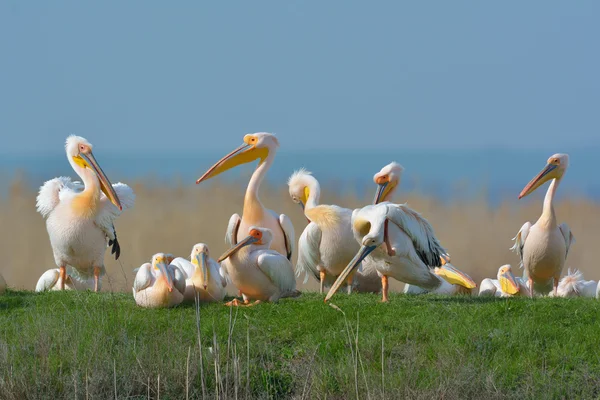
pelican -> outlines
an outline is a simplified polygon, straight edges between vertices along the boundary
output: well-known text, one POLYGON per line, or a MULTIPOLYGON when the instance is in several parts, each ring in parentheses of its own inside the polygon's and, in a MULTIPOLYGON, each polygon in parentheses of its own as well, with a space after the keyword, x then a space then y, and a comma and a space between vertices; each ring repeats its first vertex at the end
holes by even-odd
MULTIPOLYGON (((274 250, 270 250, 270 246, 273 240, 273 235, 270 229, 251 226, 248 231, 248 236, 226 252, 219 258, 218 263, 230 257, 230 262, 226 264, 226 272, 232 282, 242 294, 244 300, 243 305, 254 305, 264 301, 277 302, 280 298, 295 297, 300 294, 296 289, 296 285, 291 263, 287 258, 274 250), (255 300, 254 304, 249 302, 255 300)), ((237 298, 226 305, 241 305, 237 298)))
POLYGON ((186 279, 186 286, 184 296, 184 302, 194 302, 197 295, 200 302, 209 302, 222 301, 226 294, 226 287, 227 283, 225 279, 221 274, 219 264, 214 261, 209 255, 209 250, 207 245, 203 243, 194 244, 190 257, 190 261, 180 257, 176 258, 169 263, 174 266, 180 269, 186 279))
POLYGON ((152 263, 144 263, 138 270, 134 281, 133 290, 133 295, 136 302, 139 306, 147 308, 159 308, 175 306, 183 301, 185 289, 185 278, 181 271, 177 268, 166 264, 167 259, 165 253, 157 253, 152 258, 152 263))
POLYGON ((2 275, 0 273, 0 294, 1 294, 5 293, 7 286, 6 282, 2 275))
POLYGON ((372 257, 382 282, 382 302, 388 302, 388 277, 438 293, 453 294, 459 290, 456 284, 467 287, 475 287, 474 282, 465 274, 455 269, 447 272, 443 278, 434 273, 432 267, 441 267, 441 261, 446 252, 437 239, 430 224, 419 214, 405 205, 396 205, 389 203, 376 204, 352 211, 352 226, 356 240, 360 242, 362 246, 353 259, 339 276, 327 295, 325 301, 329 300, 339 288, 350 273, 357 268, 361 261, 367 257, 372 257), (386 225, 386 221, 392 222, 386 225))
POLYGON ((527 222, 523 225, 514 239, 515 243, 512 248, 520 257, 521 265, 524 269, 524 278, 528 280, 528 286, 532 289, 530 294, 533 298, 533 291, 547 293, 552 285, 556 297, 559 281, 570 247, 574 242, 574 236, 566 223, 558 225, 553 205, 554 196, 568 166, 569 158, 567 154, 555 154, 548 159, 547 164, 541 172, 529 182, 519 195, 520 199, 530 194, 547 181, 552 180, 545 197, 541 215, 535 224, 527 222))
POLYGON ((596 297, 596 292, 598 285, 597 281, 590 280, 588 281, 584 280, 583 273, 577 270, 572 270, 569 268, 566 276, 561 279, 558 285, 556 297, 596 297))
POLYGON ((237 214, 232 215, 228 228, 227 237, 233 238, 233 243, 229 243, 231 247, 241 239, 251 226, 258 226, 270 229, 273 233, 272 249, 286 256, 290 261, 294 250, 295 238, 293 226, 290 220, 286 215, 277 213, 264 207, 259 198, 258 193, 259 187, 274 160, 279 143, 276 137, 271 133, 263 133, 246 134, 243 139, 244 143, 224 157, 211 167, 195 182, 198 184, 238 165, 259 160, 258 165, 250 180, 245 194, 242 218, 237 214))
POLYGON ((393 195, 399 186, 402 175, 404 170, 403 166, 395 162, 391 162, 391 163, 383 167, 379 172, 374 175, 373 180, 377 187, 377 189, 373 204, 391 201, 393 195))
POLYGON ((46 182, 40 189, 37 199, 37 210, 46 220, 46 224, 56 264, 60 271, 60 286, 62 290, 66 281, 66 266, 72 267, 74 277, 85 281, 93 275, 95 283, 94 291, 99 291, 99 278, 105 273, 104 254, 108 243, 117 260, 120 255, 120 248, 113 221, 120 215, 122 210, 133 206, 135 195, 127 185, 120 183, 112 185, 94 157, 91 144, 84 138, 77 136, 69 136, 66 141, 66 151, 68 160, 74 170, 80 177, 83 183, 71 181, 69 177, 59 177, 46 182))
MULTIPOLYGON (((60 269, 54 268, 55 269, 50 269, 43 273, 37 282, 35 291, 39 292, 60 290, 63 288, 66 290, 83 290, 87 289, 94 290, 95 284, 94 279, 89 279, 85 281, 81 281, 77 279, 72 278, 70 274, 66 274, 66 279, 63 285, 63 283, 60 274, 60 269)), ((101 290, 101 281, 98 281, 98 290, 101 290)))
MULTIPOLYGON (((360 248, 353 235, 351 225, 352 210, 332 205, 319 205, 320 185, 316 178, 308 171, 301 169, 293 174, 288 180, 289 194, 293 201, 301 206, 309 223, 300 237, 298 245, 298 257, 295 275, 300 276, 303 271, 305 275, 304 284, 308 279, 309 275, 313 275, 320 284, 320 293, 324 292, 324 287, 332 284, 360 248)), ((368 285, 373 278, 358 272, 356 278, 356 287, 364 290, 370 286, 374 286, 374 289, 368 291, 379 291, 379 280, 376 275, 374 270, 375 285, 368 285)), ((352 291, 353 273, 348 277, 347 284, 348 293, 352 291)))
POLYGON ((507 264, 502 266, 498 270, 497 279, 486 278, 481 282, 480 287, 479 296, 511 297, 514 296, 529 296, 529 289, 525 281, 513 274, 511 265, 507 264))
MULTIPOLYGON (((455 294, 460 294, 471 295, 475 284, 472 280, 468 280, 467 286, 463 286, 463 282, 455 280, 456 274, 464 274, 446 260, 445 255, 441 259, 442 267, 435 267, 433 273, 444 279, 448 282, 455 285, 455 294)), ((406 284, 402 293, 409 294, 423 294, 431 292, 415 285, 406 284)))

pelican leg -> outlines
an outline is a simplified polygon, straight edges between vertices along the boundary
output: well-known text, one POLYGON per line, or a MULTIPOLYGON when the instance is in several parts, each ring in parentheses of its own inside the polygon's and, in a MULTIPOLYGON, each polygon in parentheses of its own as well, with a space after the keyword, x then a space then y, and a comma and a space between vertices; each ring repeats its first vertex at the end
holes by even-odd
POLYGON ((528 280, 530 298, 533 298, 534 296, 533 281, 531 277, 529 277, 528 280))
POLYGON ((556 276, 555 276, 553 280, 553 293, 554 297, 557 297, 557 290, 560 279, 560 275, 556 276))
POLYGON ((255 306, 262 303, 262 301, 261 300, 257 300, 253 303, 248 303, 243 305, 246 307, 250 307, 255 306))
POLYGON ((326 272, 324 271, 319 271, 320 279, 320 294, 323 294, 324 292, 324 283, 326 276, 326 272))
POLYGON ((352 292, 352 285, 354 278, 355 272, 351 272, 347 279, 347 294, 351 294, 352 292))
POLYGON ((249 301, 248 299, 244 299, 243 302, 236 298, 231 301, 224 304, 229 307, 234 306, 247 306, 249 305, 249 301))
POLYGON ((100 267, 94 267, 93 273, 94 275, 94 292, 98 292, 99 285, 100 267))
POLYGON ((382 302, 386 303, 387 302, 389 301, 388 296, 388 277, 384 275, 381 279, 382 283, 382 302))
POLYGON ((60 290, 64 290, 65 289, 66 275, 66 267, 64 266, 60 266, 59 276, 60 282, 60 290))

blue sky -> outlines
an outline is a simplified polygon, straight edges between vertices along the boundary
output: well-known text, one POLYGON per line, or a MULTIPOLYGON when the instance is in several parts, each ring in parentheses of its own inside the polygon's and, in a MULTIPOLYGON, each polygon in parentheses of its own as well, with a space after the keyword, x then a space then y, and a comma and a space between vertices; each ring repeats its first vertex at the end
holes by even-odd
POLYGON ((3 139, 0 153, 60 150, 65 137, 72 132, 86 137, 98 146, 119 151, 205 151, 229 149, 238 144, 243 134, 263 130, 277 133, 285 149, 413 149, 542 148, 551 151, 600 145, 600 53, 598 49, 600 1, 527 1, 523 2, 453 1, 137 1, 33 1, 7 0, 0 2, 0 131, 3 139))

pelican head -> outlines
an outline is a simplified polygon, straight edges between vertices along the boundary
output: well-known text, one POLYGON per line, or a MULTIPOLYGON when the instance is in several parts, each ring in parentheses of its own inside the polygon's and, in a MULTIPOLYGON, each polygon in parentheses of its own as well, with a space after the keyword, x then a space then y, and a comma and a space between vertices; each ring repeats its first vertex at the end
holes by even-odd
POLYGON ((167 284, 169 292, 173 291, 173 283, 172 278, 168 270, 167 265, 167 259, 165 253, 156 253, 152 258, 152 265, 153 269, 163 276, 167 284))
POLYGON ((478 286, 471 277, 459 270, 452 265, 447 262, 442 256, 441 258, 443 263, 441 267, 436 267, 434 271, 436 275, 441 277, 448 282, 452 284, 461 286, 467 289, 472 289, 478 286))
POLYGON ((244 247, 252 244, 256 245, 260 245, 268 248, 270 246, 273 236, 271 230, 266 228, 261 228, 253 226, 249 228, 249 232, 248 236, 239 242, 238 244, 227 251, 218 259, 218 262, 221 262, 229 257, 244 247))
POLYGON ((373 180, 378 186, 373 205, 381 202, 386 201, 390 198, 392 193, 397 189, 404 169, 401 165, 395 162, 392 162, 384 167, 377 173, 375 174, 373 180))
POLYGON ((318 182, 312 175, 310 172, 302 168, 292 174, 288 180, 289 193, 292 201, 300 205, 304 211, 309 197, 311 193, 311 187, 316 191, 318 186, 318 182))
POLYGON ((278 140, 273 134, 263 132, 244 135, 243 144, 225 156, 205 172, 196 182, 198 184, 203 181, 218 175, 236 166, 254 161, 260 158, 260 163, 264 162, 270 152, 276 151, 279 146, 278 140))
POLYGON ((507 264, 500 267, 498 271, 498 276, 497 276, 502 292, 512 295, 516 294, 520 291, 520 287, 516 280, 515 276, 512 272, 511 266, 507 264))
POLYGON ((193 264, 201 268, 203 282, 203 286, 206 291, 207 288, 208 276, 209 272, 208 265, 209 254, 209 250, 207 245, 203 243, 199 243, 193 246, 191 257, 190 255, 193 264))
POLYGON ((120 210, 122 210, 122 205, 113 187, 108 178, 99 165, 94 156, 92 150, 93 146, 85 138, 73 135, 70 135, 66 141, 66 151, 69 161, 75 170, 79 172, 84 172, 88 170, 91 170, 97 178, 100 184, 100 188, 110 201, 120 210))
POLYGON ((569 156, 566 154, 557 153, 549 158, 546 165, 525 187, 519 195, 519 199, 520 199, 530 194, 547 181, 554 179, 561 179, 569 164, 569 156))

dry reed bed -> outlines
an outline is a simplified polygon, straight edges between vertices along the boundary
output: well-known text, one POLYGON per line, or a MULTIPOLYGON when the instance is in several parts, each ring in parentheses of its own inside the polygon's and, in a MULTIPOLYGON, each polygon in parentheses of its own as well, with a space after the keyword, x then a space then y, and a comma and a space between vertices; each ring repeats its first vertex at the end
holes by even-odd
MULTIPOLYGON (((147 260, 156 252, 168 252, 187 257, 193 244, 205 241, 215 258, 225 250, 224 236, 227 222, 233 212, 241 213, 245 182, 241 180, 229 183, 211 182, 201 185, 175 185, 171 188, 157 187, 140 180, 132 184, 137 196, 135 208, 126 211, 117 221, 116 226, 122 248, 122 256, 118 262, 106 256, 107 276, 103 290, 129 291, 133 277, 132 270, 147 260)), ((498 267, 504 263, 518 264, 516 255, 509 251, 513 237, 526 220, 535 221, 541 211, 541 196, 519 201, 508 200, 494 208, 482 197, 466 201, 442 202, 430 196, 400 192, 395 201, 405 202, 423 214, 432 224, 438 236, 451 254, 453 263, 471 275, 476 281, 495 275, 498 267)), ((19 180, 14 180, 7 196, 0 200, 0 222, 3 227, 0 240, 0 251, 4 258, 2 273, 10 286, 16 288, 33 289, 38 278, 46 269, 55 267, 43 218, 35 211, 35 192, 19 180)), ((582 270, 587 279, 600 279, 595 265, 597 244, 600 231, 600 205, 585 198, 573 198, 559 202, 557 209, 559 219, 569 224, 577 240, 569 255, 567 265, 582 270)), ((299 206, 293 203, 288 195, 286 186, 274 187, 265 184, 261 190, 261 198, 266 206, 288 215, 292 220, 298 238, 306 223, 299 206)), ((345 191, 343 185, 332 184, 323 186, 322 203, 356 208, 371 201, 372 193, 357 194, 345 191)), ((314 290, 318 287, 312 280, 306 285, 298 284, 301 289, 314 290)))

